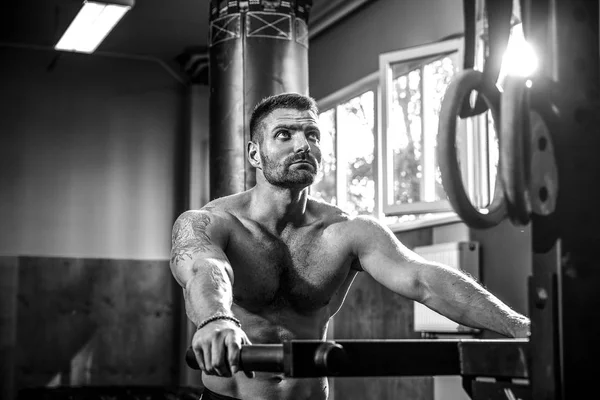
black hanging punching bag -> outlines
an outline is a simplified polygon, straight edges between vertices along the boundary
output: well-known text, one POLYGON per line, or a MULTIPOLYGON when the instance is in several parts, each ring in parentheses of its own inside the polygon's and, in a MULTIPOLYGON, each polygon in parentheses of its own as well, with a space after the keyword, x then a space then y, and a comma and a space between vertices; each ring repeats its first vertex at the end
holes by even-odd
POLYGON ((312 0, 269 1, 257 0, 212 1, 210 13, 210 80, 210 198, 214 199, 251 188, 256 182, 254 168, 248 163, 246 155, 247 143, 250 139, 249 120, 253 108, 263 97, 286 92, 308 93, 308 17, 312 0))

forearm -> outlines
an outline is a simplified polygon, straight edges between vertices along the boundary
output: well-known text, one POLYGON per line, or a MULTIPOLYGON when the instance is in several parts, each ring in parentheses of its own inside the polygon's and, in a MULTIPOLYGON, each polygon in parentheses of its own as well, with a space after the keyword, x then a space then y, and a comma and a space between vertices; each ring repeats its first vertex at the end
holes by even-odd
POLYGON ((218 260, 214 261, 196 261, 194 276, 186 283, 184 290, 187 317, 196 325, 198 325, 207 318, 218 313, 231 314, 231 309, 233 298, 232 282, 223 262, 218 260))
POLYGON ((438 265, 432 268, 427 268, 423 280, 426 284, 424 304, 439 313, 465 326, 488 329, 509 337, 526 337, 529 330, 529 319, 513 310, 469 276, 446 266, 438 265))

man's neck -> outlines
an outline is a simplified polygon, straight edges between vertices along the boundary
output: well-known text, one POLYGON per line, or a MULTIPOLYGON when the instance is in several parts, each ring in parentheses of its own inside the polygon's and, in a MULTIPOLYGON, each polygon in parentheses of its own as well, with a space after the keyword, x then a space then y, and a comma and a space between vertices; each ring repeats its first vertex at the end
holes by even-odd
POLYGON ((252 212, 257 219, 276 230, 280 231, 290 224, 299 225, 303 224, 305 221, 308 196, 308 187, 300 189, 292 188, 283 188, 272 185, 267 182, 260 182, 251 190, 252 200, 252 212))

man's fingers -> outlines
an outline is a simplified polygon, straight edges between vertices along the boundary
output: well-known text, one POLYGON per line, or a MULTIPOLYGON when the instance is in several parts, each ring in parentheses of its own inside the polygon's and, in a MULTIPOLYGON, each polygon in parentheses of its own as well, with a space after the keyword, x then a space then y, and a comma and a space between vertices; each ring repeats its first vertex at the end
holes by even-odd
POLYGON ((200 370, 205 370, 205 364, 202 349, 198 347, 193 347, 193 351, 196 359, 199 366, 200 370))
POLYGON ((231 377, 231 372, 227 358, 227 349, 224 343, 225 338, 220 335, 218 335, 213 338, 212 345, 212 350, 211 359, 214 369, 219 376, 227 377, 231 377))
POLYGON ((211 347, 211 342, 204 342, 201 346, 204 362, 204 368, 202 369, 205 373, 210 375, 214 374, 214 370, 212 358, 211 347))
POLYGON ((240 369, 240 361, 239 363, 242 339, 238 336, 231 334, 226 337, 224 343, 226 348, 227 356, 228 363, 232 374, 236 374, 240 369))
MULTIPOLYGON (((212 332, 205 329, 201 332, 197 331, 194 338, 193 348, 201 370, 208 375, 217 375, 223 377, 230 377, 240 371, 242 366, 240 361, 242 344, 252 344, 244 332, 239 329, 227 327, 219 329, 216 325, 212 332)), ((255 376, 254 372, 245 372, 247 376, 251 378, 255 376)))

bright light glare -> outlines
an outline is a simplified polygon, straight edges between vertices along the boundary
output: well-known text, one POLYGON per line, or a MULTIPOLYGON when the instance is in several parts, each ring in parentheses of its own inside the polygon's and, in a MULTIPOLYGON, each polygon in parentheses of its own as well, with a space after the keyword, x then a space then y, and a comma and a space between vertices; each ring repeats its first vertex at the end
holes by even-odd
POLYGON ((54 49, 68 51, 74 51, 86 53, 93 53, 99 45, 123 16, 131 7, 129 6, 98 3, 86 1, 81 9, 65 33, 56 45, 54 49))
POLYGON ((526 77, 531 76, 536 70, 538 66, 538 59, 531 45, 526 41, 523 33, 522 24, 517 24, 512 29, 507 48, 502 61, 500 76, 503 77, 507 75, 526 77))

